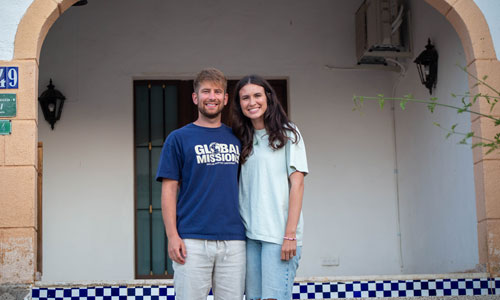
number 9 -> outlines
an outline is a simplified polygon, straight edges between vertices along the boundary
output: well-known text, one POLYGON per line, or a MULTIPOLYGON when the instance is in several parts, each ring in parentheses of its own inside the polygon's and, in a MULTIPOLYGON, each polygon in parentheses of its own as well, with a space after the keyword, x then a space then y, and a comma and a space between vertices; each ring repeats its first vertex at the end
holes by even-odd
POLYGON ((16 88, 18 84, 18 72, 17 68, 9 68, 7 75, 8 79, 8 84, 10 88, 16 88))

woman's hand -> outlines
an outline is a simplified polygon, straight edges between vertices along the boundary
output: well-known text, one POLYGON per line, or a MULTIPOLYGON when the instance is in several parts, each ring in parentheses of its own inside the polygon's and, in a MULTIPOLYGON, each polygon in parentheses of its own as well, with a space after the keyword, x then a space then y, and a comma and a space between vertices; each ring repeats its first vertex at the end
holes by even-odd
POLYGON ((294 171, 289 177, 290 187, 290 191, 288 213, 287 224, 286 224, 284 240, 282 245, 281 254, 281 260, 287 261, 296 256, 297 243, 296 236, 297 225, 300 218, 300 214, 302 206, 302 202, 304 187, 304 173, 298 171, 294 171))
POLYGON ((283 260, 287 261, 291 259, 295 256, 296 256, 297 242, 296 240, 284 240, 282 245, 281 254, 281 260, 283 260))

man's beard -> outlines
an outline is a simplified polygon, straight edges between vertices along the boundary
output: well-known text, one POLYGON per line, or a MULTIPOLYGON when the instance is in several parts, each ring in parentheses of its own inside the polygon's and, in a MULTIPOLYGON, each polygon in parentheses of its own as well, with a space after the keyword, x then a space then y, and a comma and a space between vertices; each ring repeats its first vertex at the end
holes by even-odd
POLYGON ((213 113, 211 113, 207 112, 204 108, 204 106, 198 106, 198 110, 201 114, 207 118, 212 119, 214 119, 220 116, 224 107, 224 106, 219 110, 213 113))

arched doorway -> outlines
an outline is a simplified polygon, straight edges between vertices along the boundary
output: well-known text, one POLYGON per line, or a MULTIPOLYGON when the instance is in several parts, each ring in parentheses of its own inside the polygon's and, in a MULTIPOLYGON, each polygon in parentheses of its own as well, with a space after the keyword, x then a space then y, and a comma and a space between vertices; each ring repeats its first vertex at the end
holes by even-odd
MULTIPOLYGON (((8 65, 15 65, 20 67, 25 84, 19 91, 19 97, 30 100, 19 102, 19 114, 14 121, 14 126, 18 126, 15 135, 10 138, 17 143, 15 149, 30 149, 14 154, 6 151, 5 157, 9 164, 18 167, 14 168, 5 167, 6 183, 12 177, 24 179, 10 185, 12 190, 9 194, 16 194, 19 199, 30 200, 34 204, 36 180, 36 139, 38 119, 36 95, 38 95, 38 66, 41 46, 46 35, 51 26, 63 12, 77 0, 62 0, 58 1, 36 0, 32 4, 23 18, 18 28, 15 44, 14 60, 4 63, 8 65)), ((488 74, 492 84, 500 83, 500 76, 494 77, 494 74, 499 74, 500 66, 496 58, 488 27, 481 13, 472 0, 453 3, 443 0, 428 1, 428 2, 447 18, 454 27, 461 38, 466 54, 469 70, 480 76, 488 74)), ((500 213, 500 209, 496 209, 494 205, 497 199, 494 182, 498 168, 498 157, 489 157, 484 160, 484 153, 476 149, 474 153, 479 245, 480 263, 486 264, 490 273, 497 274, 500 266, 500 256, 495 254, 500 247, 499 235, 500 225, 494 220, 500 213)), ((16 272, 20 282, 32 282, 35 263, 36 241, 35 205, 29 204, 14 208, 19 218, 11 223, 18 229, 16 238, 25 242, 13 245, 21 250, 25 258, 17 263, 16 272)), ((480 129, 483 135, 492 134, 491 130, 482 119, 476 118, 471 121, 475 127, 480 129)), ((481 92, 481 87, 475 87, 472 93, 481 92)))

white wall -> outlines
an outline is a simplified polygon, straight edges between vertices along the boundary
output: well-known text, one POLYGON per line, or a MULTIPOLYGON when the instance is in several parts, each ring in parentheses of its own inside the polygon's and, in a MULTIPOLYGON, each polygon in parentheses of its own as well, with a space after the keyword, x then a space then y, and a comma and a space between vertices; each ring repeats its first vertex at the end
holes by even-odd
MULTIPOLYGON (((469 146, 457 145, 458 137, 445 139, 446 132, 432 124, 436 122, 449 128, 455 123, 459 123, 457 131, 470 132, 470 114, 459 115, 451 109, 437 108, 434 114, 430 113, 424 105, 408 105, 406 111, 396 110, 396 117, 401 223, 403 246, 404 273, 458 272, 474 269, 478 263, 477 224, 476 214, 472 154, 469 146)), ((468 90, 467 75, 455 65, 465 66, 464 50, 456 33, 449 23, 436 11, 428 5, 419 0, 411 0, 414 27, 415 57, 424 50, 428 37, 434 43, 439 54, 438 77, 437 87, 432 96, 439 97, 439 102, 458 105, 458 100, 451 98, 450 93, 462 94, 468 90)), ((411 63, 406 76, 398 86, 396 94, 400 96, 411 94, 416 98, 427 99, 431 97, 424 85, 416 84, 419 80, 415 65, 411 63)))
MULTIPOLYGON (((33 1, 31 0, 18 0, 14 1, 4 0, 0 0, 0 6, 3 8, 0 11, 0 24, 2 25, 0 29, 0 60, 10 60, 13 58, 15 34, 19 23, 26 10, 33 1)), ((483 13, 488 23, 496 50, 500 48, 500 15, 499 2, 495 0, 474 0, 483 13)))
POLYGON ((0 0, 0 60, 10 60, 13 58, 14 50, 14 42, 15 36, 17 29, 19 23, 26 10, 32 2, 32 0, 18 0, 14 1, 4 0, 0 0))
POLYGON ((479 8, 483 14, 488 24, 490 32, 496 52, 497 59, 498 58, 500 46, 500 2, 496 0, 473 0, 479 8))
POLYGON ((344 2, 340 5, 327 1, 317 1, 313 7, 299 2, 277 1, 266 5, 266 10, 253 4, 229 5, 222 1, 214 1, 199 8, 199 2, 187 1, 182 3, 151 1, 142 5, 133 0, 126 4, 107 1, 69 10, 51 29, 43 47, 41 58, 40 84, 45 85, 50 76, 67 98, 62 118, 53 132, 42 120, 40 128, 40 139, 45 144, 44 207, 44 280, 99 279, 133 279, 133 201, 132 78, 171 78, 192 76, 204 66, 219 66, 229 77, 238 78, 247 73, 257 72, 266 76, 289 78, 291 116, 303 132, 308 149, 311 173, 307 178, 304 211, 306 222, 306 239, 299 276, 344 274, 397 273, 396 258, 394 192, 392 177, 391 121, 389 112, 369 108, 365 116, 351 112, 353 92, 371 94, 390 88, 391 73, 377 71, 331 71, 324 64, 354 65, 354 31, 352 15, 359 3, 344 2), (340 256, 339 268, 324 268, 319 266, 322 256, 340 256), (364 255, 362 250, 366 244, 374 245, 370 255, 364 255))
MULTIPOLYGON (((445 142, 442 134, 425 120, 429 116, 417 107, 397 116, 398 133, 397 142, 402 184, 401 205, 405 261, 401 270, 399 254, 392 112, 388 109, 380 111, 376 105, 366 105, 364 115, 352 111, 352 95, 390 94, 396 78, 391 72, 362 70, 330 70, 325 65, 354 66, 354 14, 361 1, 336 1, 320 0, 313 2, 278 0, 236 4, 220 0, 203 1, 113 0, 109 1, 90 1, 88 6, 71 8, 54 24, 43 45, 40 63, 40 93, 51 77, 67 98, 62 117, 53 132, 44 120, 40 120, 39 140, 44 142, 44 274, 43 281, 115 279, 132 279, 134 275, 134 243, 133 106, 132 82, 134 78, 192 78, 202 67, 213 66, 222 69, 229 78, 238 78, 248 73, 289 79, 291 119, 300 127, 306 143, 311 174, 307 176, 304 201, 305 235, 303 255, 297 276, 391 274, 418 272, 443 272, 468 269, 477 259, 477 248, 464 252, 459 248, 436 249, 434 229, 448 226, 456 228, 454 220, 438 217, 449 209, 444 202, 434 208, 441 211, 419 215, 422 201, 446 197, 445 201, 461 201, 452 216, 464 215, 465 244, 475 244, 475 223, 469 224, 470 208, 463 203, 474 203, 472 171, 466 165, 453 170, 453 159, 470 155, 470 151, 445 142), (416 177, 440 180, 446 177, 443 190, 421 188, 422 197, 414 197, 411 190, 416 177), (423 250, 431 259, 425 259, 411 247, 420 246, 413 239, 415 229, 426 229, 425 236, 431 245, 423 250), (420 156, 410 144, 415 139, 423 150, 437 149, 438 157, 429 159, 420 156), (339 258, 339 267, 321 267, 321 258, 339 258), (446 262, 437 268, 435 263, 449 256, 458 259, 463 255, 465 263, 446 262), (413 131, 404 119, 418 123, 421 129, 411 138, 404 138, 413 131), (464 190, 450 192, 454 183, 459 181, 464 190), (416 137, 429 134, 435 137, 431 140, 416 137), (436 224, 431 229, 421 223, 436 224)), ((458 39, 447 23, 435 13, 426 30, 434 29, 439 50, 448 48, 455 52, 458 39)), ((410 68, 398 91, 415 90, 415 95, 425 94, 416 77, 416 70, 410 68)), ((458 83, 441 75, 439 88, 461 86, 466 77, 457 74, 458 83)), ((425 29, 416 29, 416 45, 422 45, 425 29)), ((443 238, 449 245, 461 245, 454 236, 443 238)), ((430 9, 420 5, 416 13, 430 9)), ((443 51, 440 69, 446 59, 443 51)), ((450 69, 444 65, 440 72, 450 69)))

